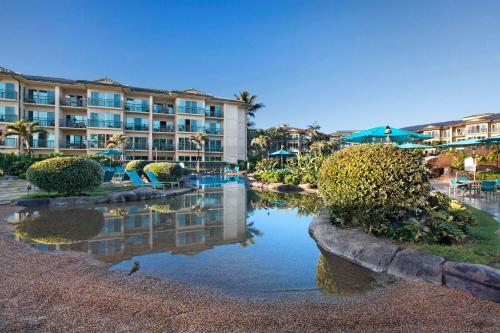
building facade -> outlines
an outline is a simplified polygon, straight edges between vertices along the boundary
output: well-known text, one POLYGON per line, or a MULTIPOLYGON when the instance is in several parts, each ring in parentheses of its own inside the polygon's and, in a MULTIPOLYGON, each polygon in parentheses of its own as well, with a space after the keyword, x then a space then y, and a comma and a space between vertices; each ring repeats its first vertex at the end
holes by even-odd
POLYGON ((467 116, 459 120, 455 120, 442 122, 419 125, 407 127, 403 129, 431 136, 431 138, 425 141, 427 144, 434 145, 459 141, 474 138, 479 138, 499 136, 500 134, 500 113, 486 113, 467 116))
MULTIPOLYGON (((200 160, 208 162, 226 162, 235 163, 239 160, 247 160, 246 108, 244 103, 236 100, 217 97, 192 89, 177 91, 133 87, 105 78, 92 81, 55 78, 20 74, 0 67, 0 127, 4 132, 7 125, 21 119, 36 121, 47 130, 48 134, 39 134, 32 137, 30 143, 34 155, 46 155, 52 152, 59 152, 69 156, 78 156, 95 153, 104 148, 107 140, 116 134, 124 134, 130 137, 124 149, 124 155, 127 160, 135 159, 189 161, 196 161, 199 148, 188 139, 196 132, 203 132, 209 138, 200 151, 200 160)), ((0 152, 22 153, 24 145, 18 137, 8 137, 0 140, 0 152)))

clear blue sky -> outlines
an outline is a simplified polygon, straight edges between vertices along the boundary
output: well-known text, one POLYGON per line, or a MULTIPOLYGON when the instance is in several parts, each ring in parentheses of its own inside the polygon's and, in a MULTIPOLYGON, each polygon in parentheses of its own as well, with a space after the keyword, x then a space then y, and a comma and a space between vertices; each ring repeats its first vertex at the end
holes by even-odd
POLYGON ((94 79, 105 75, 122 83, 146 87, 173 89, 192 87, 217 95, 229 97, 244 88, 256 94, 268 106, 258 113, 256 121, 258 127, 267 127, 285 122, 292 126, 304 126, 317 120, 325 131, 344 129, 360 129, 380 125, 402 126, 453 119, 479 112, 500 112, 500 1, 475 0, 471 1, 418 0, 370 1, 164 1, 17 1, 3 1, 0 12, 0 26, 2 33, 0 65, 22 73, 80 79, 94 79))

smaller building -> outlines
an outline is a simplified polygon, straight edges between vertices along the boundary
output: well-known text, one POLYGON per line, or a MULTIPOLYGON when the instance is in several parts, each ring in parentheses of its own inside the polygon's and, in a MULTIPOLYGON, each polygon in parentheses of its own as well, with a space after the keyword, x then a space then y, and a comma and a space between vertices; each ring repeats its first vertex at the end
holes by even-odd
POLYGON ((309 145, 314 135, 324 136, 327 140, 330 137, 326 134, 321 132, 314 133, 308 129, 304 129, 295 127, 291 127, 286 125, 282 125, 275 128, 279 133, 281 131, 283 134, 283 138, 271 138, 270 149, 271 151, 275 151, 283 148, 289 151, 296 153, 304 153, 309 152, 309 145))

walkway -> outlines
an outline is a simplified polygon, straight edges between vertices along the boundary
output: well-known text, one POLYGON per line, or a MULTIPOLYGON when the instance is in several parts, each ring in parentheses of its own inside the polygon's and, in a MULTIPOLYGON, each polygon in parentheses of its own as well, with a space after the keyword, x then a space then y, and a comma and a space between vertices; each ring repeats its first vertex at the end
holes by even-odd
POLYGON ((27 187, 29 183, 28 181, 20 179, 0 179, 0 205, 6 204, 11 202, 11 201, 19 198, 27 193, 27 187))

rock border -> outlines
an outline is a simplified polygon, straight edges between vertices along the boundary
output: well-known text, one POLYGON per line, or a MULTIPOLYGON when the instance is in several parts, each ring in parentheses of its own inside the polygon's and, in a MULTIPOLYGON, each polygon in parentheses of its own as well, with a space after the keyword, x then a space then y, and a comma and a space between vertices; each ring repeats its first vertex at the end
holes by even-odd
POLYGON ((314 194, 318 193, 317 188, 313 188, 308 184, 304 184, 296 185, 292 184, 276 183, 267 183, 256 180, 252 178, 248 177, 248 183, 252 188, 257 189, 270 191, 286 193, 295 192, 299 192, 307 194, 314 194))
POLYGON ((122 203, 130 201, 136 201, 153 199, 184 194, 192 191, 196 189, 195 187, 188 187, 184 188, 167 190, 160 190, 149 188, 137 188, 132 190, 121 192, 114 192, 101 196, 80 196, 64 197, 35 199, 22 199, 15 202, 15 205, 19 206, 30 207, 42 206, 47 205, 51 207, 60 207, 70 205, 87 205, 111 203, 122 203))
POLYGON ((484 265, 447 261, 441 257, 423 253, 413 250, 404 248, 386 239, 382 239, 358 230, 338 228, 331 223, 328 215, 324 209, 309 225, 309 232, 320 248, 329 253, 343 258, 376 272, 388 274, 403 278, 415 280, 422 280, 439 285, 443 285, 449 288, 453 288, 470 293, 478 298, 500 303, 500 270, 484 265))

